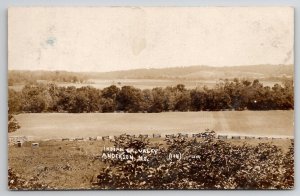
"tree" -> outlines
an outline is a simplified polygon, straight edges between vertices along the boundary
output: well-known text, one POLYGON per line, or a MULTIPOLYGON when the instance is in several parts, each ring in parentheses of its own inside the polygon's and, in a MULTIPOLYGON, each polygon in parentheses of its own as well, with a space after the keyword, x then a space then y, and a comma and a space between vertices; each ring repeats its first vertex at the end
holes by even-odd
POLYGON ((148 89, 146 89, 142 91, 142 98, 141 105, 141 109, 144 113, 144 111, 151 112, 151 110, 150 109, 153 103, 153 99, 154 101, 152 91, 148 89))
POLYGON ((205 93, 202 91, 198 89, 192 89, 190 93, 191 99, 191 110, 195 111, 199 111, 203 110, 205 101, 205 93))
POLYGON ((123 86, 120 90, 115 84, 101 90, 88 86, 77 88, 73 86, 63 87, 59 87, 52 83, 48 84, 28 84, 19 92, 9 89, 8 105, 11 112, 15 113, 22 112, 70 112, 74 113, 87 112, 113 112, 117 111, 134 112, 152 112, 175 111, 199 111, 203 110, 212 111, 217 111, 227 109, 243 110, 247 109, 252 110, 273 110, 278 109, 285 110, 294 109, 294 94, 293 80, 287 78, 282 85, 276 84, 273 87, 265 86, 257 80, 251 82, 245 79, 241 80, 237 79, 231 80, 226 79, 218 82, 213 88, 203 87, 203 89, 198 88, 192 89, 186 89, 182 83, 175 86, 168 86, 164 88, 158 87, 151 89, 146 89, 142 90, 131 86, 123 86))
POLYGON ((175 87, 167 87, 163 89, 163 96, 164 94, 163 101, 163 110, 168 111, 174 111, 175 109, 176 101, 177 97, 176 99, 176 94, 177 88, 175 87))
POLYGON ((150 108, 149 109, 150 112, 160 112, 164 111, 165 106, 164 108, 165 95, 164 90, 160 87, 156 87, 158 88, 153 88, 152 90, 153 102, 150 108))
POLYGON ((59 95, 61 88, 59 88, 56 84, 52 83, 48 83, 50 84, 47 84, 47 88, 48 94, 51 98, 49 100, 48 107, 48 111, 58 111, 58 110, 57 106, 58 108, 59 95))
POLYGON ((284 89, 285 100, 284 104, 284 108, 287 109, 294 109, 294 84, 293 79, 287 79, 283 81, 284 89))
POLYGON ((120 90, 117 86, 113 85, 112 85, 108 87, 103 89, 101 92, 101 102, 100 100, 101 109, 99 109, 103 112, 113 112, 117 110, 117 106, 118 106, 117 102, 117 98, 119 94, 120 90))
POLYGON ((86 112, 92 112, 99 111, 100 109, 100 92, 96 89, 92 87, 88 86, 87 87, 83 87, 76 89, 75 106, 77 107, 73 108, 73 112, 79 113, 86 112))
POLYGON ((142 94, 140 89, 135 88, 131 86, 123 86, 117 98, 118 104, 118 109, 123 111, 132 112, 136 112, 140 111, 141 106, 142 94))
POLYGON ((29 112, 38 113, 45 111, 49 111, 48 110, 52 102, 52 98, 49 93, 47 87, 47 85, 41 84, 37 84, 33 85, 26 85, 22 90, 22 110, 25 111, 29 112))
POLYGON ((112 99, 110 98, 101 98, 100 103, 100 111, 104 113, 115 112, 117 108, 116 102, 112 99))
POLYGON ((9 89, 8 104, 8 132, 13 132, 20 128, 20 126, 16 119, 15 118, 13 114, 15 114, 21 111, 21 98, 20 94, 22 94, 15 91, 9 89))
POLYGON ((22 93, 18 92, 14 91, 16 90, 9 89, 8 94, 8 107, 10 112, 15 113, 20 112, 21 110, 21 104, 22 106, 21 101, 22 103, 21 94, 22 93))
POLYGON ((176 86, 175 95, 175 110, 182 111, 188 111, 190 108, 191 99, 190 97, 190 93, 185 87, 183 84, 179 84, 176 86))
POLYGON ((76 112, 76 102, 75 98, 77 93, 76 92, 76 88, 73 86, 70 86, 66 87, 61 87, 59 93, 59 99, 57 103, 57 111, 60 112, 66 111, 69 112, 76 112))
POLYGON ((20 128, 20 126, 17 121, 12 114, 9 113, 8 116, 8 130, 9 134, 11 132, 13 132, 20 128))
POLYGON ((112 85, 108 87, 107 87, 102 90, 102 97, 106 98, 110 98, 111 99, 116 100, 117 97, 120 91, 120 87, 119 89, 116 85, 112 85))

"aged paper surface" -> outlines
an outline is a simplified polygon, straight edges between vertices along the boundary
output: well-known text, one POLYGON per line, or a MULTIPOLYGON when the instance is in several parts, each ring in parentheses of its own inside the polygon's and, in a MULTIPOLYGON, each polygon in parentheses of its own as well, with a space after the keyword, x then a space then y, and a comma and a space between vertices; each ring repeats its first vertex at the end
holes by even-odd
POLYGON ((13 7, 8 10, 8 85, 9 95, 8 128, 9 190, 96 189, 291 189, 294 185, 294 84, 294 9, 290 7, 13 7))

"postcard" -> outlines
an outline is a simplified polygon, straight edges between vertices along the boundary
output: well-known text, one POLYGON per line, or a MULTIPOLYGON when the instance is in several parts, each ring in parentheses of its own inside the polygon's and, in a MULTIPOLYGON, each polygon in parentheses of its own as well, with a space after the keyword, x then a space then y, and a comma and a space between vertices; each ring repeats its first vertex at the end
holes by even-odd
POLYGON ((182 189, 206 190, 217 189, 294 189, 294 9, 290 7, 10 7, 8 13, 8 190, 107 190, 126 189, 159 190, 182 189))

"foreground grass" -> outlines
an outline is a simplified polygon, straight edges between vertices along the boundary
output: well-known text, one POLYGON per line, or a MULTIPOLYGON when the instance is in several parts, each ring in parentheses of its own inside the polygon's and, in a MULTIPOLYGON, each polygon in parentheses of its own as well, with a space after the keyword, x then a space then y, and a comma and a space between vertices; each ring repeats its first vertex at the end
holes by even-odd
MULTIPOLYGON (((92 184, 97 181, 97 175, 102 172, 107 165, 99 159, 104 146, 113 146, 113 143, 109 141, 39 141, 39 148, 31 148, 31 142, 25 142, 22 147, 12 146, 9 147, 9 167, 13 169, 21 177, 26 181, 35 181, 36 183, 48 185, 48 187, 58 189, 87 189, 96 188, 92 184)), ((290 140, 285 139, 269 140, 261 140, 254 139, 246 141, 248 145, 255 146, 264 143, 277 146, 285 153, 287 152, 290 145, 290 140)), ((225 140, 228 142, 235 145, 243 145, 245 140, 225 140)), ((167 143, 161 139, 150 139, 150 143, 160 143, 163 147, 167 143)))

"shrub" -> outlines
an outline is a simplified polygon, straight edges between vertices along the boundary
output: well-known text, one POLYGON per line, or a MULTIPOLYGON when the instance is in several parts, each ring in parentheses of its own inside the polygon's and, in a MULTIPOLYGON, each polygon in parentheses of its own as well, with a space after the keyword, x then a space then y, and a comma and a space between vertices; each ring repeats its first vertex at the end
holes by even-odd
MULTIPOLYGON (((213 131, 207 131, 203 134, 205 137, 189 139, 179 135, 174 138, 167 138, 163 144, 157 144, 150 143, 148 139, 142 138, 135 138, 127 135, 122 135, 116 138, 113 146, 128 149, 134 149, 153 148, 158 149, 158 153, 147 155, 148 161, 143 161, 136 159, 142 153, 133 153, 134 159, 130 160, 110 159, 103 160, 108 166, 98 175, 97 188, 104 189, 289 189, 293 187, 294 181, 293 142, 291 145, 289 152, 285 154, 280 148, 274 145, 265 143, 260 143, 257 145, 250 145, 245 143, 242 145, 235 145, 227 141, 216 139, 213 131), (181 154, 181 158, 169 157, 170 154, 181 154)), ((125 151, 125 154, 131 154, 125 151)))

